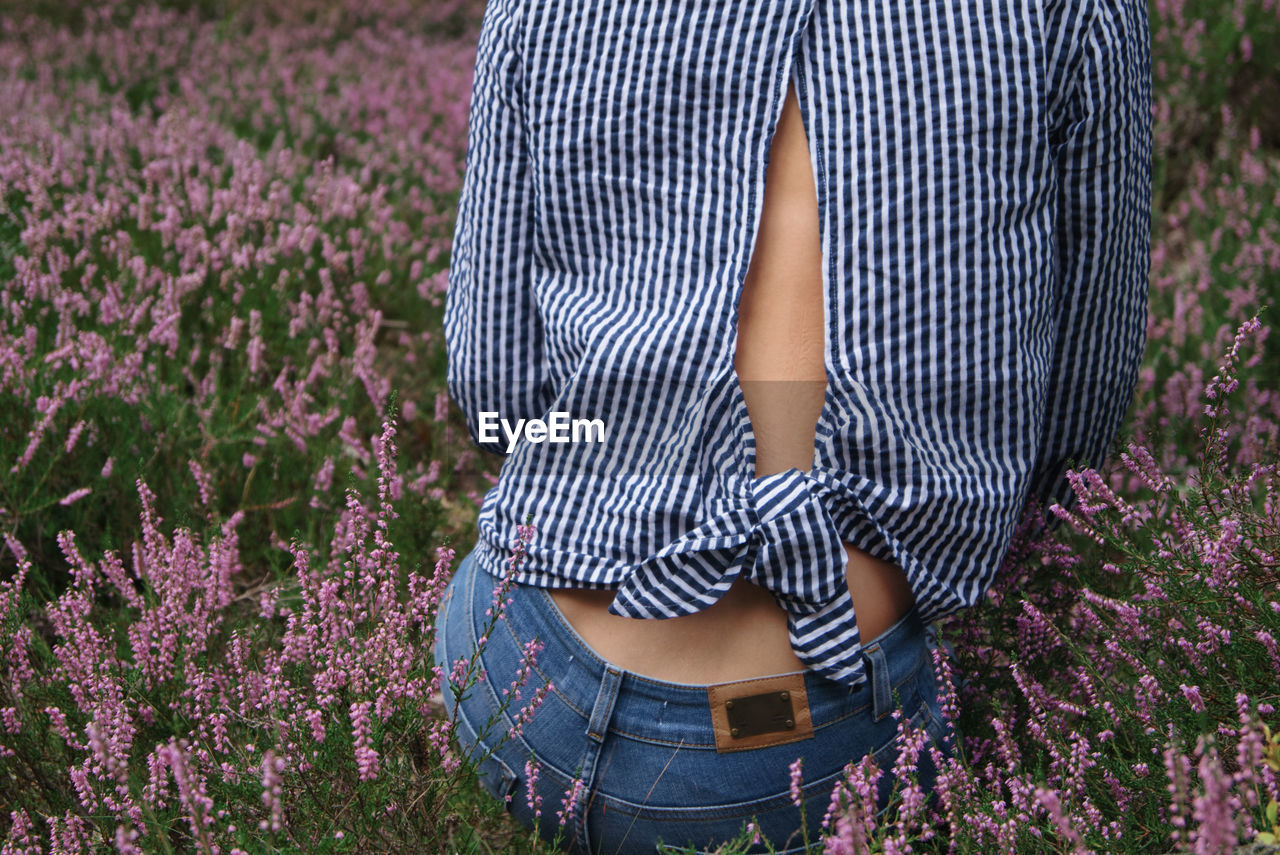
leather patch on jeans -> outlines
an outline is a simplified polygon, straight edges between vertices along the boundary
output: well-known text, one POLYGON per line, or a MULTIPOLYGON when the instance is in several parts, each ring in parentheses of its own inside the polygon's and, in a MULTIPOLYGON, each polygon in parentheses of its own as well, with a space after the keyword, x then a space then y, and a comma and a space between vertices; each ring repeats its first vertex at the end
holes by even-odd
POLYGON ((803 740, 814 736, 803 672, 784 675, 718 684, 708 686, 708 697, 718 753, 761 748, 803 740))

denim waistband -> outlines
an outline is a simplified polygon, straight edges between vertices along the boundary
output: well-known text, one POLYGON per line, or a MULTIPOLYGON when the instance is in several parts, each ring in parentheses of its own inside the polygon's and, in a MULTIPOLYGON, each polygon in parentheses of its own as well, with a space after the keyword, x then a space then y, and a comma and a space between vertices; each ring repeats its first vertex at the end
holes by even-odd
MULTIPOLYGON (((707 686, 668 682, 632 673, 601 659, 573 629, 545 589, 527 586, 513 587, 505 621, 517 645, 536 637, 544 644, 536 668, 545 680, 551 680, 560 699, 590 721, 603 683, 616 685, 617 699, 608 730, 640 738, 664 739, 673 724, 688 727, 692 733, 704 735, 685 747, 715 747, 707 686)), ((882 719, 895 706, 890 694, 930 662, 924 626, 914 605, 888 629, 862 645, 867 677, 856 687, 836 682, 806 670, 803 674, 812 722, 815 730, 870 708, 882 719)), ((470 570, 483 579, 472 579, 472 614, 479 620, 498 580, 478 567, 459 567, 459 572, 470 570)), ((470 555, 463 563, 474 565, 470 555)))

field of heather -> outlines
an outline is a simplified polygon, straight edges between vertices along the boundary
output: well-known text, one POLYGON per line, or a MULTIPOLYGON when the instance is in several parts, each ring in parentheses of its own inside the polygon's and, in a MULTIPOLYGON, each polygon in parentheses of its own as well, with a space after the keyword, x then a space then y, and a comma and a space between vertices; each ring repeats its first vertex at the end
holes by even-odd
MULTIPOLYGON (((461 419, 445 396, 440 320, 464 149, 480 0, 291 0, 275 3, 0 0, 0 853, 548 852, 483 795, 441 712, 441 667, 474 680, 475 662, 431 662, 437 599, 474 535, 475 510, 496 466, 470 449, 461 419)), ((1135 400, 1107 465, 1072 474, 1078 500, 1051 537, 1018 536, 986 604, 943 623, 961 671, 936 661, 964 745, 940 776, 934 808, 907 784, 878 821, 867 797, 879 769, 855 763, 833 797, 826 827, 808 830, 813 853, 1264 853, 1280 837, 1280 345, 1272 334, 1280 285, 1280 4, 1277 0, 1154 0, 1151 8, 1157 166, 1147 353, 1135 400)), ((904 732, 896 765, 907 781, 920 746, 904 732)), ((511 717, 526 715, 537 699, 511 692, 511 717)), ((577 807, 570 798, 541 810, 564 818, 577 807)), ((750 828, 724 855, 751 847, 750 828)))

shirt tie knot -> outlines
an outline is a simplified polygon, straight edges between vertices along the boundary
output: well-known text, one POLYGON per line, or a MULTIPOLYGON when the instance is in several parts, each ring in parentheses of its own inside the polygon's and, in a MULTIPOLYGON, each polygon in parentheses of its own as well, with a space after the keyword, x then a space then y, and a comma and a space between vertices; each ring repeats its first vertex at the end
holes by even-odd
POLYGON ((639 564, 619 588, 609 612, 632 618, 669 618, 695 613, 716 603, 740 576, 771 591, 788 615, 789 629, 796 654, 806 665, 831 678, 855 681, 862 668, 856 621, 846 582, 847 556, 830 510, 846 500, 849 493, 841 488, 836 473, 819 465, 806 472, 794 468, 746 482, 740 493, 712 500, 710 517, 639 564), (823 636, 855 639, 852 645, 822 645, 823 636))

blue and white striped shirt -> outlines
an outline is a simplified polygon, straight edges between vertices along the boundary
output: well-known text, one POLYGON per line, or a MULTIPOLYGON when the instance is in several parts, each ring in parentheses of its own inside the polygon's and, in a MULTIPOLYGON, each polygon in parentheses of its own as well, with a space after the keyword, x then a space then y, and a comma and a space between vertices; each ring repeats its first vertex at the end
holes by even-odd
POLYGON ((538 532, 517 579, 529 585, 617 589, 613 613, 644 618, 687 615, 714 603, 740 575, 772 591, 788 614, 793 649, 806 666, 856 687, 863 678, 858 629, 845 581, 843 539, 904 569, 926 623, 978 603, 990 585, 1027 503, 1072 502, 1065 467, 1103 462, 1131 400, 1145 339, 1150 225, 1150 64, 1146 0, 942 0, 926 3, 897 0, 489 0, 480 33, 445 315, 449 389, 482 448, 507 454, 507 435, 482 436, 481 413, 502 419, 599 419, 605 442, 537 442, 535 434, 515 443, 480 511, 477 561, 499 575, 519 525, 530 515, 538 532), (769 144, 787 93, 793 76, 815 173, 823 267, 827 393, 817 425, 813 467, 756 478, 753 433, 734 366, 738 304, 760 219, 769 144))

